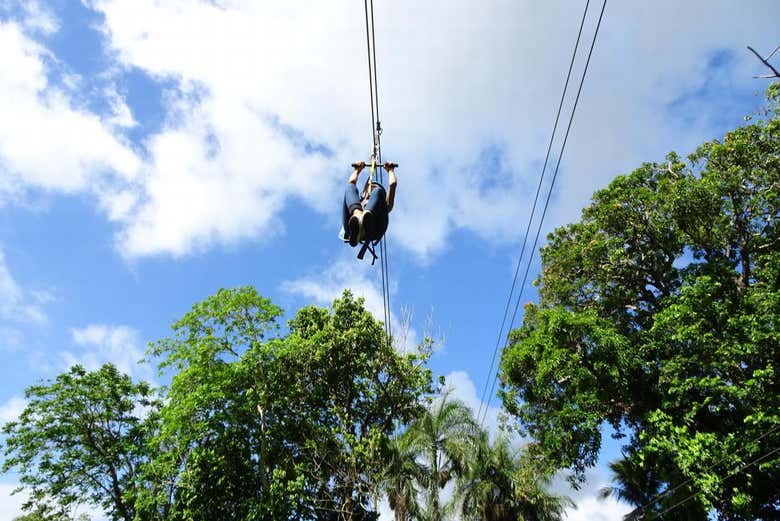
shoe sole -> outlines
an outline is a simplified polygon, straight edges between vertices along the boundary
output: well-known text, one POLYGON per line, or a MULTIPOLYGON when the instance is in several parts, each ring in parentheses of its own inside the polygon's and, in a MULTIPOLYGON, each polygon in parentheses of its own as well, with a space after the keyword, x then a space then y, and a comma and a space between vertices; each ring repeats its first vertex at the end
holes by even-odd
POLYGON ((349 242, 350 246, 355 247, 358 242, 358 238, 360 230, 360 224, 359 220, 357 216, 351 216, 348 222, 349 234, 349 242))
POLYGON ((369 211, 365 211, 363 215, 362 226, 364 234, 365 238, 372 229, 373 219, 374 218, 373 213, 369 211))

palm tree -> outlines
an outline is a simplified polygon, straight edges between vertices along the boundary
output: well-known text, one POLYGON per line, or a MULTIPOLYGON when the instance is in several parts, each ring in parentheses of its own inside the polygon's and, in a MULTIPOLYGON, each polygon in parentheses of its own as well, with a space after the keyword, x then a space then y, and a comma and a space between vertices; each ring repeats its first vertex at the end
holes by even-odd
POLYGON ((476 437, 474 447, 465 472, 459 477, 452 505, 459 505, 462 519, 466 520, 493 521, 513 521, 522 520, 545 521, 557 521, 561 519, 566 508, 573 505, 568 498, 547 493, 544 487, 546 481, 540 477, 540 473, 532 470, 532 465, 526 465, 505 436, 499 435, 491 445, 487 431, 483 431, 476 437))
POLYGON ((514 493, 513 477, 516 472, 516 463, 510 452, 510 448, 504 437, 499 437, 491 446, 487 431, 481 431, 475 440, 473 455, 469 460, 464 473, 458 478, 452 505, 459 505, 462 518, 467 520, 476 519, 483 521, 494 521, 508 518, 512 505, 514 493))
POLYGON ((521 475, 515 493, 519 514, 517 518, 526 521, 561 521, 564 517, 565 511, 569 508, 576 508, 575 504, 568 496, 552 494, 548 490, 550 483, 550 477, 539 470, 535 465, 527 464, 527 459, 520 457, 521 475))
POLYGON ((395 521, 407 521, 417 518, 419 514, 417 499, 420 492, 416 483, 423 479, 424 467, 417 461, 418 453, 410 442, 410 437, 405 433, 394 438, 389 447, 389 452, 382 482, 382 486, 388 497, 389 506, 394 512, 395 521))
POLYGON ((633 521, 640 518, 641 514, 649 514, 653 512, 645 507, 654 508, 658 505, 653 505, 652 499, 661 492, 662 481, 651 472, 643 469, 627 457, 608 463, 613 476, 612 480, 618 486, 607 486, 600 489, 599 496, 602 500, 613 496, 617 500, 636 507, 633 511, 628 513, 624 518, 625 521, 633 521))
MULTIPOLYGON (((610 497, 636 507, 624 517, 624 521, 637 521, 643 519, 661 518, 676 521, 682 521, 706 519, 707 514, 698 501, 686 501, 667 513, 663 511, 671 505, 675 505, 690 495, 690 489, 686 487, 667 487, 665 481, 660 478, 654 468, 645 466, 634 460, 628 455, 623 458, 610 463, 609 467, 613 474, 612 481, 618 485, 603 487, 599 492, 599 498, 604 499, 610 497)), ((684 478, 680 477, 677 481, 684 482, 684 478)))
POLYGON ((422 488, 421 492, 422 504, 419 512, 415 517, 429 521, 443 521, 444 509, 440 501, 439 492, 443 488, 464 469, 469 452, 473 446, 473 439, 478 429, 471 411, 462 401, 450 398, 448 390, 436 403, 410 426, 405 434, 408 438, 409 450, 415 452, 425 470, 418 480, 422 488))

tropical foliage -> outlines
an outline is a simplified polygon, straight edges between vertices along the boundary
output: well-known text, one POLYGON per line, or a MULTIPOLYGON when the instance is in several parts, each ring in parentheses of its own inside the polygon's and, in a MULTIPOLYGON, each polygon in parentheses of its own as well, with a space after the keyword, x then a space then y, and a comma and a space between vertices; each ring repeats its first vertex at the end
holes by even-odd
POLYGON ((91 372, 77 365, 53 380, 28 387, 26 407, 18 419, 3 426, 3 472, 15 472, 27 497, 24 520, 71 521, 85 504, 99 506, 112 521, 250 520, 376 521, 379 501, 386 497, 397 521, 557 521, 572 502, 549 492, 549 480, 558 469, 568 469, 576 485, 597 460, 606 426, 625 440, 622 458, 612 463, 613 484, 601 493, 633 505, 627 520, 780 519, 780 267, 780 85, 770 88, 767 112, 718 141, 706 143, 684 160, 672 152, 663 163, 645 164, 596 193, 579 222, 554 230, 542 252, 539 303, 526 305, 522 327, 514 331, 501 359, 501 396, 518 429, 534 440, 522 448, 504 435, 490 437, 465 404, 446 392, 438 396, 427 363, 432 350, 430 339, 411 352, 397 352, 382 325, 347 291, 328 308, 306 306, 284 325, 281 310, 251 287, 223 290, 199 303, 173 324, 171 335, 149 345, 147 362, 156 363, 167 385, 159 389, 132 379, 109 364, 91 372))
POLYGON ((780 491, 780 403, 780 237, 780 86, 769 90, 768 110, 752 123, 728 133, 723 140, 705 143, 685 161, 671 153, 664 163, 645 164, 596 193, 579 222, 554 230, 542 252, 543 271, 539 279, 541 302, 527 305, 522 327, 512 332, 512 345, 502 354, 503 402, 522 428, 536 439, 535 451, 581 480, 596 460, 605 423, 626 436, 625 461, 614 468, 623 476, 633 476, 619 494, 649 515, 649 508, 664 512, 663 519, 688 507, 699 513, 713 511, 725 519, 778 519, 780 491), (690 491, 678 507, 677 493, 659 493, 673 489, 690 491))
POLYGON ((481 430, 473 441, 472 455, 467 461, 466 471, 458 477, 455 492, 455 506, 460 508, 461 519, 479 521, 512 521, 521 520, 554 521, 562 519, 566 509, 575 506, 568 498, 551 494, 545 488, 547 481, 544 471, 527 458, 527 454, 513 447, 506 435, 502 434, 491 441, 487 432, 481 430))
POLYGON ((465 521, 557 521, 563 518, 565 508, 574 506, 567 498, 550 494, 546 489, 546 467, 540 467, 525 458, 526 451, 513 445, 505 434, 500 434, 491 442, 489 433, 475 420, 470 409, 462 401, 452 398, 448 390, 436 399, 424 414, 413 421, 396 442, 402 448, 406 463, 412 470, 403 474, 406 486, 394 488, 405 493, 389 495, 397 521, 414 520, 419 521, 461 519, 465 521), (445 501, 444 496, 450 491, 452 496, 445 501))
POLYGON ((172 335, 149 345, 148 357, 171 382, 165 389, 153 390, 147 383, 136 382, 109 364, 91 372, 77 365, 51 382, 28 388, 28 404, 18 420, 5 426, 3 471, 16 471, 30 499, 25 505, 29 519, 69 521, 84 503, 100 506, 112 520, 376 520, 378 500, 386 497, 398 520, 447 520, 455 505, 443 499, 442 491, 478 468, 478 440, 484 438, 469 409, 447 395, 433 401, 432 376, 426 364, 431 342, 410 353, 399 353, 361 301, 347 292, 328 309, 310 306, 300 309, 284 328, 279 322, 281 310, 250 287, 221 291, 199 303, 172 325, 172 335))
POLYGON ((6 424, 2 430, 6 438, 3 471, 15 469, 21 474, 21 483, 30 496, 23 506, 32 516, 44 519, 66 519, 73 508, 88 501, 101 506, 112 520, 132 521, 135 517, 135 502, 139 493, 140 468, 151 459, 146 443, 156 424, 153 414, 144 419, 138 414, 138 408, 154 406, 152 392, 148 384, 134 382, 111 365, 106 365, 91 373, 76 365, 49 384, 31 386, 26 392, 28 403, 18 421, 6 424))

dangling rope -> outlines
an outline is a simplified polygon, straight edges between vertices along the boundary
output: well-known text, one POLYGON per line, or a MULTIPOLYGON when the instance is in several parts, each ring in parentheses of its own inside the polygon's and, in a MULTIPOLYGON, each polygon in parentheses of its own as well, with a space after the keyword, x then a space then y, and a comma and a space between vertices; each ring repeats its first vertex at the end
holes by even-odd
MULTIPOLYGON (((382 130, 379 119, 378 86, 376 64, 375 39, 373 5, 373 0, 368 0, 364 0, 366 28, 369 85, 371 102, 372 132, 373 144, 368 187, 373 181, 374 174, 377 169, 377 164, 381 164, 381 144, 380 137, 382 130)), ((386 337, 390 343, 392 331, 390 321, 389 279, 388 268, 386 238, 386 233, 380 240, 380 261, 382 285, 384 320, 386 337)), ((378 171, 379 184, 384 184, 381 167, 378 171)))

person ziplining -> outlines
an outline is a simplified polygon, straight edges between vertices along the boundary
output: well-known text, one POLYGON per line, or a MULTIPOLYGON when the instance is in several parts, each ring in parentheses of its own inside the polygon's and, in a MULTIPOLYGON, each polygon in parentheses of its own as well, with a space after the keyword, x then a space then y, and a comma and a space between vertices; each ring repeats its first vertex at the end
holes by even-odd
POLYGON ((395 171, 398 165, 388 162, 382 165, 381 142, 382 127, 379 118, 379 92, 377 76, 373 4, 373 0, 364 0, 364 8, 366 27, 366 47, 367 53, 373 148, 370 157, 370 172, 362 194, 358 194, 357 183, 361 172, 366 166, 366 162, 355 163, 346 188, 343 206, 342 238, 353 247, 362 242, 357 258, 363 260, 366 250, 372 253, 372 267, 378 257, 380 261, 384 315, 385 337, 388 344, 392 342, 387 246, 385 234, 389 224, 389 214, 393 208, 397 182, 395 171), (382 185, 381 167, 387 171, 389 183, 387 193, 382 185), (374 175, 379 167, 378 183, 374 183, 374 175), (379 246, 379 256, 375 250, 375 246, 379 246))
POLYGON ((362 193, 358 192, 357 184, 360 174, 367 166, 365 162, 361 161, 352 165, 353 171, 348 180, 343 201, 343 218, 342 239, 352 247, 363 244, 357 258, 362 259, 367 249, 376 258, 373 248, 383 237, 389 225, 389 214, 393 209, 397 183, 397 178, 395 172, 396 164, 388 162, 381 166, 388 172, 388 189, 386 190, 381 184, 374 181, 373 174, 376 165, 372 164, 369 177, 366 181, 362 193))

